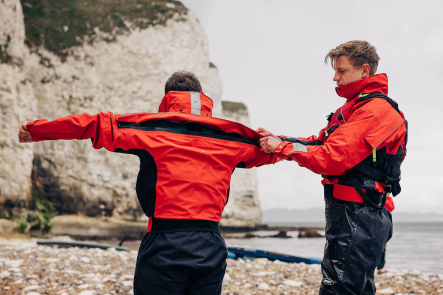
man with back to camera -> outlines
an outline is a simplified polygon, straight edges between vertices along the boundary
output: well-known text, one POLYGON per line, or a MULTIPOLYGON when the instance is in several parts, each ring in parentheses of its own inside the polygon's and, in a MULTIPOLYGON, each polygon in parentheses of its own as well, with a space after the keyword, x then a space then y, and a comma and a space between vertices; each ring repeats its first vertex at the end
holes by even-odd
POLYGON ((51 121, 37 120, 22 125, 19 132, 19 142, 34 142, 59 139, 91 139, 94 149, 105 147, 108 151, 137 155, 140 159, 140 171, 137 178, 136 191, 142 209, 149 218, 148 230, 140 245, 134 278, 134 294, 187 294, 198 295, 221 294, 222 283, 226 268, 227 248, 219 232, 218 224, 229 196, 230 179, 235 167, 248 168, 274 163, 279 160, 275 154, 260 152, 258 133, 238 123, 212 117, 212 100, 203 93, 200 83, 196 76, 188 72, 176 72, 166 82, 165 95, 159 107, 159 113, 139 113, 120 115, 109 113, 100 113, 96 115, 73 115, 51 121))
POLYGON ((399 111, 397 103, 388 97, 388 83, 386 74, 375 75, 379 58, 375 48, 366 41, 351 41, 340 45, 328 53, 325 59, 326 64, 329 59, 335 71, 333 80, 337 82, 336 92, 341 97, 346 98, 345 104, 329 115, 327 127, 321 130, 318 136, 303 138, 278 137, 262 128, 256 131, 267 137, 260 140, 262 149, 267 152, 272 152, 287 160, 292 160, 323 177, 326 223, 326 243, 321 267, 323 277, 320 288, 319 294, 375 294, 374 272, 379 263, 386 244, 392 235, 392 216, 385 208, 387 194, 392 192, 395 197, 400 191, 400 166, 406 154, 407 132, 407 123, 402 112, 399 111))

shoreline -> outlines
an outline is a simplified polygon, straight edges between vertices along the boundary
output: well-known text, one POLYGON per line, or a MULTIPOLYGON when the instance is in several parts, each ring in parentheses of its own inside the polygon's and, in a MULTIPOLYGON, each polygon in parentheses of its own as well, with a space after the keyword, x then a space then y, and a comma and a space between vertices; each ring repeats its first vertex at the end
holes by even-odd
MULTIPOLYGON (((34 241, 12 240, 0 240, 0 294, 28 294, 36 291, 32 295, 44 294, 71 295, 132 294, 133 275, 137 251, 121 252, 111 249, 62 248, 43 246, 37 246, 34 241)), ((303 263, 294 264, 277 261, 272 262, 262 258, 251 261, 227 259, 228 265, 224 281, 222 294, 252 295, 271 294, 317 294, 321 278, 320 265, 307 265, 303 263)), ((386 273, 380 275, 376 273, 375 280, 377 287, 377 294, 443 294, 443 274, 434 274, 412 270, 402 270, 388 269, 386 273)))

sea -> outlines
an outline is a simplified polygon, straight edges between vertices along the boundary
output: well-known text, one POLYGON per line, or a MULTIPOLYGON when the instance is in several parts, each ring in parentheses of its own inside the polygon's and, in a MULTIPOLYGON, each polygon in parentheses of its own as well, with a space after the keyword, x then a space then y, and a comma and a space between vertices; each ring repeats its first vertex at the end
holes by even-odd
MULTIPOLYGON (((385 268, 413 270, 437 274, 443 274, 443 222, 394 222, 393 238, 387 243, 386 262, 385 268)), ((247 239, 229 238, 225 239, 227 245, 241 245, 266 250, 274 251, 303 257, 321 259, 323 255, 325 242, 325 238, 305 238, 301 239, 297 238, 298 232, 288 232, 288 236, 293 236, 293 238, 284 239, 280 238, 257 238, 247 239)), ((324 223, 320 222, 312 222, 308 223, 298 222, 293 223, 268 223, 268 225, 275 226, 307 226, 324 227, 324 223)), ((270 235, 275 234, 278 232, 257 232, 258 235, 270 235)))

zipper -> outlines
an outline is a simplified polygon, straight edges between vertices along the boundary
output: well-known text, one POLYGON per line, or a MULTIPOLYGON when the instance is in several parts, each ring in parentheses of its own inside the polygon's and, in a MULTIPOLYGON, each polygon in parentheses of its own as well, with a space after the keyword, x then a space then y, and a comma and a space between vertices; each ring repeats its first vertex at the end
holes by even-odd
POLYGON ((178 134, 192 135, 195 136, 205 137, 223 140, 244 143, 256 146, 260 146, 259 142, 255 140, 243 138, 238 138, 227 136, 221 135, 207 134, 199 132, 191 131, 184 131, 161 127, 151 127, 143 126, 137 123, 123 122, 118 122, 118 128, 125 129, 134 129, 144 131, 159 131, 178 134))

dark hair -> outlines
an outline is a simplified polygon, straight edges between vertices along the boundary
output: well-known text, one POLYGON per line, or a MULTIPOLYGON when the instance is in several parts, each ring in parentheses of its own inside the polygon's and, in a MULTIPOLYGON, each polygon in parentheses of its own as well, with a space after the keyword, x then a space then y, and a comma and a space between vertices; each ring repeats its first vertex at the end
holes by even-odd
POLYGON ((325 58, 325 62, 326 64, 330 58, 332 68, 334 68, 334 59, 342 55, 347 56, 355 68, 360 68, 365 64, 369 64, 369 71, 370 77, 376 73, 378 65, 379 57, 376 51, 376 48, 366 41, 355 40, 344 43, 329 51, 325 58))
POLYGON ((167 81, 165 85, 165 94, 170 91, 189 91, 202 92, 202 88, 200 83, 197 77, 193 73, 185 71, 179 71, 172 74, 167 81))

